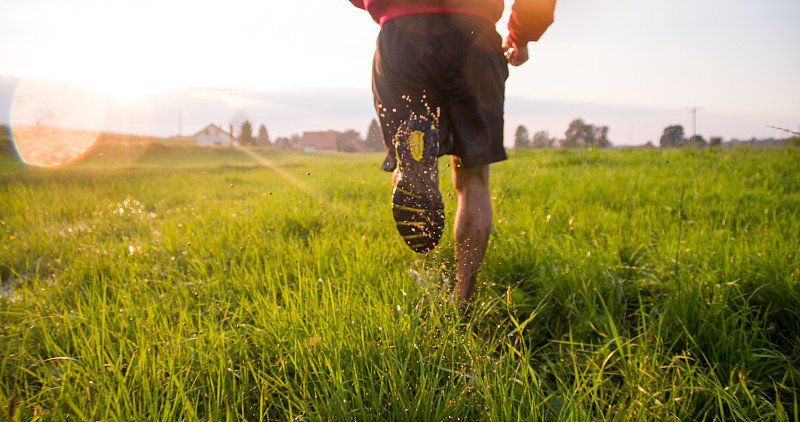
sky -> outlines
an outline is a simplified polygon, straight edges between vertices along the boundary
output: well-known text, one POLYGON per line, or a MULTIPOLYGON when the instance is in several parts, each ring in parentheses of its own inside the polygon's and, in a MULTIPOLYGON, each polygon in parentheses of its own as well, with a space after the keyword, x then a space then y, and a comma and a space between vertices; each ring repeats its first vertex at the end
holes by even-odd
MULTIPOLYGON (((212 122, 226 129, 244 115, 257 127, 266 126, 272 138, 310 131, 355 129, 363 134, 372 118, 371 64, 379 28, 365 11, 353 7, 347 0, 261 1, 114 0, 3 0, 0 9, 0 123, 9 124, 15 101, 40 114, 50 106, 67 110, 100 110, 82 125, 101 125, 101 130, 157 136, 191 135, 212 122), (103 107, 70 106, 75 101, 92 102, 103 107)), ((556 20, 539 42, 530 44, 531 61, 512 70, 506 89, 506 145, 512 145, 515 128, 524 124, 531 134, 541 130, 561 138, 571 120, 581 118, 589 124, 609 126, 609 139, 616 145, 657 144, 664 127, 678 123, 691 135, 693 107, 697 108, 695 129, 699 135, 742 139, 786 136, 769 125, 795 130, 800 128, 800 53, 800 3, 796 0, 766 0, 762 2, 739 0, 561 0, 556 7, 556 20)), ((504 36, 510 3, 506 0, 506 13, 496 28, 504 36)))

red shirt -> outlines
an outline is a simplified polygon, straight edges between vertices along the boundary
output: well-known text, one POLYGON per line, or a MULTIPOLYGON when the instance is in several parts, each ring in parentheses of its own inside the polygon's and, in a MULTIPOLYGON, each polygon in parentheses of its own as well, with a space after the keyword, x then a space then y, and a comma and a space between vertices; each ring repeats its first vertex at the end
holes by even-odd
MULTIPOLYGON (((467 13, 482 17, 496 23, 502 15, 504 6, 503 0, 349 0, 353 5, 368 11, 376 22, 382 24, 388 20, 398 16, 417 13, 467 13)), ((518 44, 538 40, 554 19, 554 11, 556 0, 515 0, 512 6, 512 11, 508 25, 511 40, 518 44)))

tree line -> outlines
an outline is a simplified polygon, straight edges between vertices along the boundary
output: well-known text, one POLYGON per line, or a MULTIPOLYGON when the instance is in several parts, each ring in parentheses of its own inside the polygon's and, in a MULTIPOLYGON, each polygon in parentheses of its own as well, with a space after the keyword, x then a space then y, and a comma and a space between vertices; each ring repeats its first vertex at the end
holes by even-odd
POLYGON ((608 148, 612 146, 608 138, 608 134, 609 130, 608 126, 597 126, 586 123, 583 119, 577 118, 571 122, 562 139, 557 139, 553 137, 546 131, 539 131, 535 133, 530 138, 528 130, 524 125, 519 125, 515 133, 514 144, 514 148, 519 149, 544 148, 553 148, 557 147, 566 148, 580 148, 587 147, 608 148))
MULTIPOLYGON (((358 151, 367 152, 375 152, 385 150, 384 146, 382 134, 380 127, 376 119, 372 119, 366 133, 366 137, 362 137, 361 133, 353 129, 348 129, 342 132, 337 132, 336 139, 337 147, 337 151, 346 152, 354 152, 358 151)), ((241 146, 249 146, 274 147, 284 149, 296 149, 300 144, 303 137, 299 134, 293 134, 289 136, 278 137, 273 141, 270 137, 268 130, 263 124, 259 126, 258 134, 254 136, 253 131, 253 124, 246 118, 238 125, 239 131, 238 136, 234 136, 241 146)))
MULTIPOLYGON (((707 140, 701 135, 684 136, 684 128, 680 125, 672 125, 665 128, 659 142, 661 148, 700 147, 718 147, 723 145, 723 138, 717 136, 711 137, 707 140)), ((746 145, 761 146, 800 146, 800 132, 779 128, 775 128, 786 132, 794 136, 787 138, 772 138, 759 139, 754 137, 746 140, 742 140, 734 138, 724 143, 730 146, 746 145)))
MULTIPOLYGON (((609 126, 598 126, 586 123, 583 119, 578 118, 571 122, 562 139, 551 137, 547 131, 538 131, 531 136, 527 128, 523 124, 517 127, 514 138, 514 149, 559 148, 582 148, 586 147, 607 148, 613 146, 608 138, 609 126)), ((664 148, 719 146, 723 145, 723 138, 717 136, 711 137, 707 140, 701 135, 686 136, 683 126, 675 124, 665 127, 659 141, 659 147, 664 148)), ((800 132, 778 128, 794 136, 787 139, 779 139, 773 138, 744 140, 732 139, 727 143, 733 146, 744 144, 767 146, 800 146, 800 132)), ((651 141, 644 146, 655 147, 651 141)))
POLYGON ((707 146, 720 146, 722 143, 722 137, 712 137, 707 141, 700 135, 694 135, 688 138, 684 137, 684 128, 680 125, 672 125, 665 128, 659 142, 661 148, 670 148, 692 146, 702 147, 707 146))

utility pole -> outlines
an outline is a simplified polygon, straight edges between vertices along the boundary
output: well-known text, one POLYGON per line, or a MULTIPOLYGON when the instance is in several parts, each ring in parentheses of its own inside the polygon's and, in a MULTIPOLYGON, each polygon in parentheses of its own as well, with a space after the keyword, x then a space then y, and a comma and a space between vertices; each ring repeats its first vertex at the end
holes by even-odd
POLYGON ((692 114, 692 141, 693 143, 696 139, 696 115, 698 110, 702 109, 702 107, 696 107, 692 106, 694 107, 690 107, 690 111, 692 114))

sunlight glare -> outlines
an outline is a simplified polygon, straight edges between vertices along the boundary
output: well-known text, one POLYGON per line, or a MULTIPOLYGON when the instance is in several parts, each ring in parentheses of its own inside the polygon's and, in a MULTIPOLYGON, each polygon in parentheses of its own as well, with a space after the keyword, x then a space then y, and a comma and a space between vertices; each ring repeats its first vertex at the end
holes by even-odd
POLYGON ((24 79, 19 83, 12 103, 10 119, 13 143, 20 158, 28 164, 51 167, 67 164, 81 157, 95 142, 102 128, 104 121, 104 104, 101 98, 90 90, 75 84, 46 79, 24 79))
POLYGON ((135 72, 129 68, 129 70, 117 72, 117 75, 109 76, 99 74, 90 81, 86 81, 85 84, 92 87, 110 101, 122 103, 131 103, 145 99, 152 95, 180 87, 180 83, 173 81, 168 72, 164 72, 156 77, 150 75, 145 71, 135 72))

